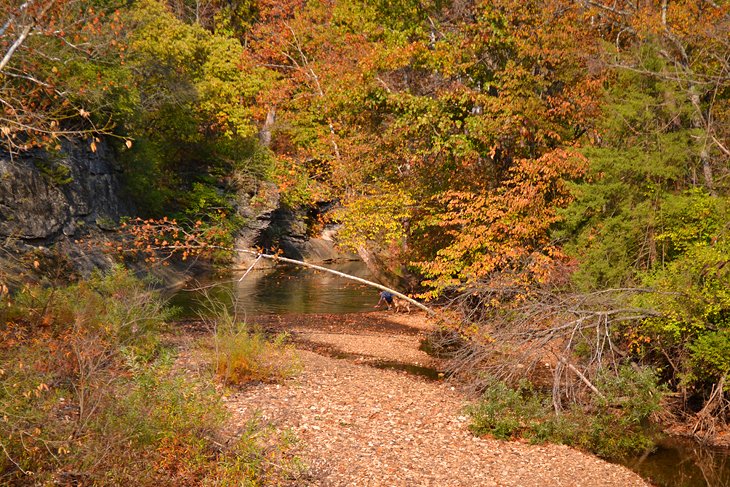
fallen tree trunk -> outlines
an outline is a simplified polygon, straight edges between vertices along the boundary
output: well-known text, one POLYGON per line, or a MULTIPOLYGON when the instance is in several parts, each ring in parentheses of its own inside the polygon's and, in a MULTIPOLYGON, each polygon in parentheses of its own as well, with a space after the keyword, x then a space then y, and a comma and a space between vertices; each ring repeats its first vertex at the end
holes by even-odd
POLYGON ((332 274, 357 282, 391 293, 396 296, 407 301, 432 316, 436 315, 435 311, 414 299, 386 286, 374 282, 321 266, 294 259, 283 257, 276 255, 265 254, 253 250, 238 248, 232 248, 236 252, 246 253, 256 257, 257 261, 261 258, 293 264, 325 272, 332 274))

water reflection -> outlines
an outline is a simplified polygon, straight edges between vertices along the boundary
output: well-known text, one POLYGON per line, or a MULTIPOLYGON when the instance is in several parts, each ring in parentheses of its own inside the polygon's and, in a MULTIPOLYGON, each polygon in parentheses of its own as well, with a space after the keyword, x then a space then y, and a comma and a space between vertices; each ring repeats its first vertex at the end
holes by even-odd
POLYGON ((730 487, 730 456, 727 450, 703 447, 695 442, 676 438, 667 438, 661 442, 657 450, 646 457, 625 461, 625 465, 660 487, 730 487))
MULTIPOLYGON (((170 303, 181 308, 184 317, 195 316, 201 309, 201 304, 208 296, 228 304, 236 303, 237 312, 242 315, 305 313, 352 313, 372 310, 378 299, 378 291, 371 287, 328 273, 300 267, 279 265, 270 269, 254 270, 239 281, 241 274, 225 276, 214 281, 209 280, 191 285, 174 295, 170 303)), ((373 279, 367 268, 362 262, 348 262, 326 266, 335 270, 366 279, 373 279)))

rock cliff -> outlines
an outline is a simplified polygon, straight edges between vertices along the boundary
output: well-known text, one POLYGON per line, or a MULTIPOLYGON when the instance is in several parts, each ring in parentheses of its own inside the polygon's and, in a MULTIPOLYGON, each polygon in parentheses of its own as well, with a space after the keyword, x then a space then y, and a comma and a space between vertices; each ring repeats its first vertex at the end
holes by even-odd
MULTIPOLYGON (((133 195, 125 197, 122 173, 113 151, 106 142, 98 142, 94 152, 85 141, 64 141, 59 151, 35 149, 15 156, 0 151, 0 250, 0 281, 11 281, 37 259, 33 258, 22 260, 19 256, 36 255, 55 255, 58 259, 70 262, 72 268, 83 273, 111 265, 111 260, 104 254, 76 244, 77 239, 92 239, 113 238, 120 218, 137 214, 133 195)), ((282 205, 275 184, 251 179, 232 186, 238 188, 234 204, 244 223, 236 242, 239 248, 281 249, 287 257, 315 262, 352 259, 357 257, 339 252, 335 247, 332 227, 314 236, 307 222, 320 213, 327 210, 327 203, 308 210, 291 210, 282 205)), ((250 262, 249 256, 240 253, 233 267, 247 267, 250 262)), ((169 281, 168 276, 162 276, 162 280, 169 281)))
MULTIPOLYGON (((334 203, 324 202, 309 208, 295 210, 280 204, 276 191, 272 184, 267 193, 276 197, 262 198, 267 204, 260 206, 255 214, 251 214, 253 205, 245 206, 247 223, 236 243, 239 248, 259 248, 269 252, 281 251, 283 256, 290 258, 318 264, 354 260, 359 260, 358 255, 340 250, 336 244, 337 225, 327 224, 319 231, 313 231, 312 224, 322 214, 332 209, 334 203)), ((236 263, 237 267, 247 267, 253 260, 252 256, 243 254, 236 263)), ((260 266, 272 265, 269 261, 260 266)))
POLYGON ((115 166, 113 154, 106 144, 100 142, 95 153, 83 142, 64 142, 60 151, 52 152, 38 149, 14 156, 0 153, 0 239, 40 245, 49 244, 93 230, 102 230, 114 227, 121 216, 133 213, 133 206, 121 197, 121 174, 119 168, 115 166))

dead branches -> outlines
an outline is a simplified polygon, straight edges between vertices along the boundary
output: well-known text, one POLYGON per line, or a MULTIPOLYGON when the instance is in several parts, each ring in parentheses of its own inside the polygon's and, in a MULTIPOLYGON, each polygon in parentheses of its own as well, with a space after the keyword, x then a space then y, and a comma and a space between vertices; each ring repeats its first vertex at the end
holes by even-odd
POLYGON ((695 439, 703 443, 714 437, 721 422, 721 418, 726 417, 728 411, 730 411, 730 403, 725 396, 725 384, 727 374, 721 377, 713 387, 710 396, 705 403, 702 409, 696 414, 694 423, 691 432, 695 439))
POLYGON ((608 289, 589 293, 569 293, 548 289, 527 292, 516 288, 503 289, 477 286, 454 297, 448 307, 458 310, 465 320, 462 329, 478 329, 474 336, 452 355, 451 369, 454 374, 468 378, 477 389, 484 387, 493 376, 512 383, 526 377, 545 389, 551 388, 556 411, 561 410, 565 401, 578 401, 587 393, 603 398, 603 393, 595 385, 595 378, 607 371, 616 371, 627 362, 625 331, 632 322, 659 315, 655 310, 630 306, 632 296, 641 293, 655 292, 651 289, 635 288, 608 289))

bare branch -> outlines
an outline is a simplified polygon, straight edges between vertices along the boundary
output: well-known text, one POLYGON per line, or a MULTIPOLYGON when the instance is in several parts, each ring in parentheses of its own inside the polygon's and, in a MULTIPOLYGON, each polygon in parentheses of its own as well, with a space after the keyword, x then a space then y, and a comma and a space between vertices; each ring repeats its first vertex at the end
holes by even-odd
POLYGON ((5 67, 8 63, 15 52, 25 40, 30 32, 34 25, 35 24, 27 24, 19 36, 13 44, 9 48, 2 60, 0 60, 0 74, 5 67))
POLYGON ((605 399, 605 396, 587 379, 585 375, 578 370, 575 366, 568 362, 565 357, 560 357, 560 361, 564 364, 573 372, 598 396, 605 399))

